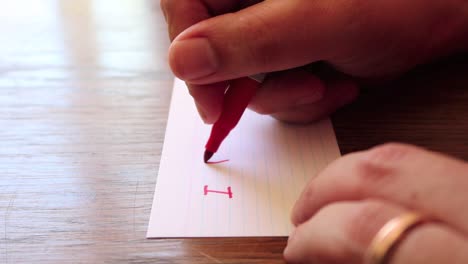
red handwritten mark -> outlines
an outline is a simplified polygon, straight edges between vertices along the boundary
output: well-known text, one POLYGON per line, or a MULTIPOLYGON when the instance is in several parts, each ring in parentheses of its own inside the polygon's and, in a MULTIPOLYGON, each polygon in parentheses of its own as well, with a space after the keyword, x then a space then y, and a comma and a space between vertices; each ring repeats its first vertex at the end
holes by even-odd
POLYGON ((229 161, 229 159, 223 159, 225 160, 213 161, 208 161, 205 163, 210 164, 217 164, 229 161))
POLYGON ((228 195, 230 199, 233 197, 233 193, 232 193, 230 185, 229 187, 228 185, 227 190, 225 193, 224 191, 210 190, 208 189, 208 185, 205 185, 204 188, 204 195, 207 195, 209 191, 210 192, 215 193, 224 194, 228 195))

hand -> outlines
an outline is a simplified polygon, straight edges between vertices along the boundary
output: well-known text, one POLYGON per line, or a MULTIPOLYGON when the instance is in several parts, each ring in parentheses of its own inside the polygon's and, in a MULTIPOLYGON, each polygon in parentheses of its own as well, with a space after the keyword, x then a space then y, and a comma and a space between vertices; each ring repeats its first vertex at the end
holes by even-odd
POLYGON ((273 72, 261 87, 250 107, 260 113, 273 115, 280 119, 288 121, 305 122, 317 119, 352 101, 357 96, 358 90, 353 78, 377 78, 397 75, 415 66, 439 57, 459 51, 468 46, 468 2, 461 0, 440 1, 436 0, 391 0, 371 1, 349 0, 344 1, 276 0, 260 1, 254 0, 161 0, 161 6, 168 22, 169 32, 172 42, 169 53, 169 62, 176 76, 186 81, 202 116, 207 124, 216 121, 220 113, 223 95, 228 80, 261 72, 273 72), (322 60, 344 75, 318 76, 305 70, 302 66, 322 60))
POLYGON ((391 219, 411 210, 426 214, 438 222, 427 222, 409 231, 402 241, 398 243, 388 264, 419 263, 468 263, 468 163, 408 145, 388 144, 370 150, 347 155, 337 160, 310 182, 295 205, 292 214, 292 221, 296 227, 288 242, 284 255, 288 263, 362 263, 363 255, 371 240, 382 226, 391 219))

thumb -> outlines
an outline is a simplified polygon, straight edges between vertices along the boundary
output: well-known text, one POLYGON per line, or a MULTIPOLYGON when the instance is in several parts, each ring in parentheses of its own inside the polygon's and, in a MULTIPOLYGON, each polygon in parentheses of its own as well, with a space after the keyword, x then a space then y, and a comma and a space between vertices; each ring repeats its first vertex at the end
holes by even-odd
POLYGON ((346 43, 343 39, 344 25, 349 24, 349 13, 340 1, 311 1, 290 0, 286 1, 264 1, 236 12, 222 15, 205 20, 192 26, 180 34, 172 43, 169 52, 169 61, 172 69, 176 76, 194 84, 206 84, 240 77, 262 72, 272 72, 296 67, 335 56, 346 43))

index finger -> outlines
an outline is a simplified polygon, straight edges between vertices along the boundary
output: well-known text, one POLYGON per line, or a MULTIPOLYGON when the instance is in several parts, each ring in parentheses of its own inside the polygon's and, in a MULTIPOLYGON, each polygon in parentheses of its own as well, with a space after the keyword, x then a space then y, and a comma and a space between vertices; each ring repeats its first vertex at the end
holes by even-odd
MULTIPOLYGON (((168 30, 171 41, 179 34, 186 29, 194 24, 214 16, 252 5, 261 1, 259 0, 172 0, 161 0, 160 5, 168 25, 168 30)), ((205 123, 214 123, 217 119, 221 110, 221 104, 223 96, 227 83, 225 82, 218 83, 201 85, 187 83, 190 93, 194 99, 200 115, 205 123)))
POLYGON ((195 102, 198 112, 204 123, 209 124, 216 122, 218 118, 221 113, 222 108, 222 104, 225 90, 228 85, 226 81, 217 83, 205 85, 187 84, 188 89, 190 94, 193 98, 195 102))

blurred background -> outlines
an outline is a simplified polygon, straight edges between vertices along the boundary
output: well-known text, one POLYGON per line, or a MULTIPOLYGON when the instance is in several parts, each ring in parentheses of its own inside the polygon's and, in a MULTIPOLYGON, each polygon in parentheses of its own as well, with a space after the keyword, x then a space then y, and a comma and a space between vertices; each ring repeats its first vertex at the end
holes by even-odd
POLYGON ((15 80, 20 81, 27 75, 30 82, 37 81, 37 85, 43 84, 47 81, 67 79, 79 75, 98 78, 104 76, 118 76, 124 81, 137 77, 143 77, 150 78, 159 72, 167 69, 165 60, 160 55, 164 53, 167 48, 168 42, 165 35, 159 35, 166 29, 159 12, 159 1, 131 0, 80 0, 76 1, 44 0, 16 0, 14 1, 1 1, 0 18, 0 45, 1 85, 7 85, 15 80))
POLYGON ((134 259, 158 259, 165 254, 157 244, 148 244, 145 237, 163 139, 173 79, 166 62, 166 52, 168 44, 164 19, 159 10, 159 1, 131 0, 0 0, 0 263, 79 263, 130 262, 134 259))

